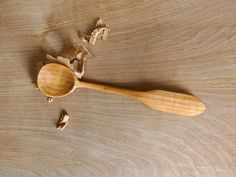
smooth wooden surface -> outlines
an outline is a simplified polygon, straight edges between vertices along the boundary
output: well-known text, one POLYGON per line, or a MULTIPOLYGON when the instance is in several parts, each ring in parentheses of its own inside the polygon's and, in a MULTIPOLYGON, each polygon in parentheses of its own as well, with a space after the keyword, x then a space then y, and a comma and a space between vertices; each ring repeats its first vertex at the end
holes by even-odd
POLYGON ((169 0, 141 1, 137 0, 71 1, 48 1, 40 0, 28 1, 2 0, 0 8, 0 131, 0 177, 36 177, 40 176, 55 177, 171 177, 236 177, 236 48, 236 0, 169 0), (35 77, 36 63, 44 59, 46 53, 57 55, 70 46, 70 41, 78 42, 78 31, 86 32, 93 28, 97 17, 101 17, 106 24, 112 29, 107 41, 98 41, 95 46, 90 47, 93 57, 88 62, 84 79, 134 89, 139 88, 143 90, 158 88, 191 93, 203 100, 207 106, 207 111, 198 117, 190 118, 179 117, 150 109, 142 104, 123 97, 101 93, 90 90, 81 90, 68 97, 48 103, 42 95, 32 87, 31 82, 35 77), (61 109, 65 109, 70 114, 70 123, 63 131, 57 130, 56 125, 61 109))
POLYGON ((46 96, 52 98, 61 98, 69 95, 77 89, 90 89, 106 93, 114 94, 127 97, 143 103, 151 108, 161 111, 167 112, 173 114, 183 116, 197 116, 205 111, 205 107, 204 103, 197 98, 191 95, 155 89, 147 91, 142 91, 116 87, 95 83, 78 80, 74 73, 67 67, 57 63, 50 63, 43 66, 40 70, 37 76, 37 86, 40 92, 46 96))
POLYGON ((196 116, 203 113, 204 112, 206 108, 203 102, 197 98, 191 95, 174 92, 162 90, 155 89, 146 91, 140 91, 122 88, 109 86, 101 84, 94 83, 81 81, 78 81, 77 87, 80 88, 91 89, 106 93, 114 94, 128 97, 137 101, 139 101, 144 104, 150 108, 161 111, 176 115, 183 116, 196 116))

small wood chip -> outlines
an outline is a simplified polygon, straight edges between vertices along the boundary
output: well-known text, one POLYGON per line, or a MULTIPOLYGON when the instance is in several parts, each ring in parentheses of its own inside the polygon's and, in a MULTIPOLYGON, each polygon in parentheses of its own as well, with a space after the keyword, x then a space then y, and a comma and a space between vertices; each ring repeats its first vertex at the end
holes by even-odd
POLYGON ((59 119, 57 125, 57 129, 62 130, 68 125, 69 117, 70 116, 66 113, 62 114, 62 115, 59 119))
POLYGON ((53 98, 51 97, 47 97, 47 102, 50 102, 48 103, 53 102, 53 98))

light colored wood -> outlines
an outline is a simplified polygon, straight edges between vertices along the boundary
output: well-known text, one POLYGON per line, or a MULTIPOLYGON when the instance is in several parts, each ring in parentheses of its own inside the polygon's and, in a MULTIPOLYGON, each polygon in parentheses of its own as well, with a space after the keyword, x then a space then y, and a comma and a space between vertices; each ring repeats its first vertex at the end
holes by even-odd
POLYGON ((57 126, 57 129, 61 130, 65 130, 63 129, 68 125, 69 119, 69 115, 66 113, 62 113, 62 114, 59 119, 56 128, 57 126))
POLYGON ((7 177, 236 177, 236 47, 236 0, 157 0, 153 1, 129 0, 95 0, 91 1, 79 0, 31 0, 27 1, 11 0, 1 0, 0 7, 0 139, 0 177, 7 177), (95 21, 99 16, 112 29, 106 41, 97 41, 95 46, 88 46, 93 57, 87 64, 86 71, 83 78, 90 81, 132 89, 148 90, 154 88, 193 94, 206 104, 207 110, 202 114, 196 117, 187 118, 173 115, 151 109, 141 103, 125 97, 84 89, 74 92, 72 96, 56 99, 52 103, 48 103, 41 93, 33 88, 31 84, 36 78, 37 63, 44 60, 46 55, 58 56, 64 48, 71 43, 86 44, 79 40, 78 33, 90 31, 94 27, 95 21), (61 109, 65 109, 70 117, 68 126, 62 131, 55 129, 61 109), (42 39, 42 35, 47 33, 46 37, 42 39))
POLYGON ((135 100, 137 100, 154 109, 170 113, 177 115, 186 116, 195 116, 200 114, 204 112, 206 108, 205 107, 204 103, 199 100, 199 99, 195 97, 190 95, 173 92, 161 90, 140 91, 136 91, 122 88, 118 88, 99 84, 91 83, 87 82, 77 81, 77 88, 87 88, 97 90, 102 92, 115 94, 119 95, 126 96, 135 100))
POLYGON ((99 18, 96 23, 95 27, 91 34, 91 35, 86 34, 82 33, 80 34, 80 38, 83 42, 91 44, 91 45, 95 45, 97 39, 100 38, 102 40, 106 40, 108 35, 108 32, 111 31, 107 26, 108 25, 104 24, 101 18, 99 18))
POLYGON ((61 98, 67 96, 72 93, 75 89, 80 88, 84 88, 91 89, 107 93, 110 93, 125 96, 140 101, 150 107, 154 109, 160 110, 166 112, 178 115, 187 116, 195 116, 200 114, 205 110, 205 106, 200 100, 195 97, 190 95, 177 93, 173 92, 160 90, 142 91, 137 91, 120 88, 113 87, 100 84, 91 83, 83 81, 79 81, 74 74, 70 69, 62 65, 55 63, 49 63, 51 64, 44 65, 39 72, 37 79, 37 84, 40 91, 46 96, 54 98, 61 98))

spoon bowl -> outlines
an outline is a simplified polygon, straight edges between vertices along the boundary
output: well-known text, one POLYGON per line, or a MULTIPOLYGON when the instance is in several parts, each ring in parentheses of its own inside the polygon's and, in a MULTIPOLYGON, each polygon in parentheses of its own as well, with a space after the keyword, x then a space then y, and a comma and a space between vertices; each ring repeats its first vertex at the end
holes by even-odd
POLYGON ((56 98, 58 97, 62 97, 67 95, 74 91, 75 87, 75 83, 77 80, 77 79, 74 74, 71 70, 64 66, 59 64, 52 63, 50 64, 45 65, 40 69, 37 80, 37 84, 39 89, 43 94, 47 96, 56 98))

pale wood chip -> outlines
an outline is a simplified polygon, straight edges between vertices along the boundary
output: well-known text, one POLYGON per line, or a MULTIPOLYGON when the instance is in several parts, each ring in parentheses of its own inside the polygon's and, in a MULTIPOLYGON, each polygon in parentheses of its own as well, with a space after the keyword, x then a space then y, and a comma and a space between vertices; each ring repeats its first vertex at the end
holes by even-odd
POLYGON ((68 125, 69 119, 69 115, 66 113, 64 113, 59 119, 57 125, 57 129, 62 130, 68 125))
POLYGON ((96 23, 96 27, 91 34, 92 35, 87 35, 82 33, 81 35, 80 33, 80 37, 81 41, 94 45, 95 45, 97 39, 100 37, 101 40, 106 40, 108 35, 108 32, 111 31, 106 24, 104 24, 101 18, 99 18, 96 23))
POLYGON ((73 70, 75 74, 78 79, 81 79, 84 73, 85 63, 85 61, 91 57, 91 55, 88 50, 84 47, 82 47, 82 46, 78 48, 78 52, 75 59, 73 61, 73 70))
POLYGON ((101 36, 101 40, 106 40, 108 35, 108 33, 110 30, 111 29, 107 28, 105 29, 104 29, 101 36))
POLYGON ((73 54, 73 58, 70 59, 65 57, 59 56, 56 58, 48 54, 46 57, 45 62, 45 64, 52 63, 58 63, 64 65, 73 71, 77 78, 80 79, 81 79, 84 73, 84 70, 85 60, 89 59, 91 56, 90 52, 84 47, 83 46, 79 46, 81 47, 74 48, 74 51, 70 50, 75 54, 73 54))
POLYGON ((79 59, 81 60, 75 60, 74 62, 73 69, 74 73, 78 79, 81 79, 85 71, 84 67, 85 69, 84 62, 86 60, 83 59, 79 59))

